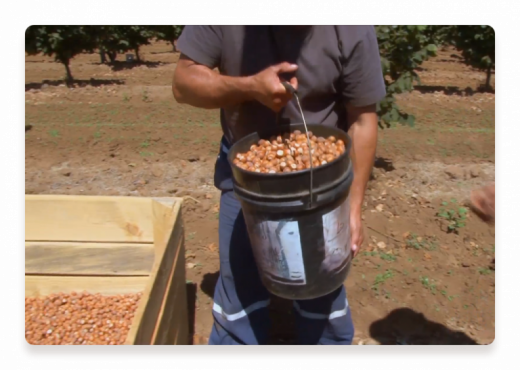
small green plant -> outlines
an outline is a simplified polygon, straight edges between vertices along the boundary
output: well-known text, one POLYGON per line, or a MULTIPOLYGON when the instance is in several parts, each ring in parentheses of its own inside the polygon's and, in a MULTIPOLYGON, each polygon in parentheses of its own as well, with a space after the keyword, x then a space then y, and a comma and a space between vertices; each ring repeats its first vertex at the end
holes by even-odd
POLYGON ((433 279, 429 279, 427 276, 423 276, 419 278, 423 286, 430 290, 430 292, 434 295, 435 295, 437 290, 436 286, 433 281, 433 279))
POLYGON ((59 136, 59 131, 55 129, 49 131, 49 135, 54 138, 60 137, 59 136))
POLYGON ((457 295, 448 295, 447 291, 446 290, 442 290, 441 293, 444 296, 450 301, 451 301, 455 298, 459 296, 457 295))
POLYGON ((479 268, 478 271, 480 275, 488 275, 492 273, 492 270, 488 268, 479 268))
POLYGON ((123 101, 127 102, 130 101, 130 98, 128 94, 126 93, 124 93, 123 96, 123 101))
POLYGON ((150 152, 142 151, 138 153, 143 157, 146 157, 153 156, 153 152, 150 152))
POLYGON ((142 91, 142 101, 145 102, 149 102, 150 100, 148 93, 148 89, 147 91, 146 89, 142 91))
POLYGON ((189 240, 193 240, 195 236, 196 232, 193 232, 189 233, 189 234, 187 238, 189 240))
POLYGON ((414 233, 412 233, 407 237, 406 241, 406 245, 417 250, 426 249, 432 251, 436 250, 437 248, 437 242, 435 238, 429 237, 421 237, 414 233))
POLYGON ((456 199, 452 199, 450 203, 445 201, 441 203, 441 207, 437 215, 439 217, 444 219, 448 221, 448 232, 453 232, 458 233, 458 229, 464 227, 468 212, 467 208, 463 207, 459 207, 456 209, 448 208, 449 204, 456 205, 457 202, 456 199))
POLYGON ((372 285, 372 289, 378 292, 380 284, 382 284, 387 280, 395 276, 393 270, 389 269, 387 269, 384 273, 380 274, 378 274, 375 278, 374 282, 372 285))
POLYGON ((146 148, 150 146, 150 143, 147 141, 145 141, 140 144, 140 145, 142 148, 146 148))
POLYGON ((379 253, 376 251, 366 251, 362 253, 364 254, 362 255, 367 256, 375 256, 379 253))
POLYGON ((380 253, 380 257, 382 260, 389 261, 391 262, 396 261, 396 256, 392 254, 388 253, 380 253))
POLYGON ((96 131, 93 135, 95 139, 96 138, 97 139, 101 138, 101 133, 100 131, 96 131))

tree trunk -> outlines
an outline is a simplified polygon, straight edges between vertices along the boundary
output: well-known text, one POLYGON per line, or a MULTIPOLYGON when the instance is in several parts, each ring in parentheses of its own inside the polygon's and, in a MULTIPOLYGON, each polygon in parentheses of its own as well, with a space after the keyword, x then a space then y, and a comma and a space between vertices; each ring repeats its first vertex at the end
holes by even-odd
POLYGON ((135 51, 136 59, 136 60, 139 64, 141 61, 139 53, 139 47, 137 47, 133 50, 135 51))
POLYGON ((491 89, 490 81, 491 79, 491 66, 489 66, 487 70, 486 82, 485 86, 486 90, 490 91, 491 89))
POLYGON ((111 63, 114 63, 116 61, 117 53, 118 52, 113 51, 111 52, 107 52, 107 54, 109 58, 111 63))
POLYGON ((99 54, 100 54, 101 62, 102 64, 106 63, 106 59, 105 52, 103 49, 100 49, 99 54))
POLYGON ((68 86, 72 84, 73 80, 73 76, 72 76, 69 64, 69 60, 65 60, 67 61, 62 61, 63 65, 64 64, 66 71, 66 82, 68 86))

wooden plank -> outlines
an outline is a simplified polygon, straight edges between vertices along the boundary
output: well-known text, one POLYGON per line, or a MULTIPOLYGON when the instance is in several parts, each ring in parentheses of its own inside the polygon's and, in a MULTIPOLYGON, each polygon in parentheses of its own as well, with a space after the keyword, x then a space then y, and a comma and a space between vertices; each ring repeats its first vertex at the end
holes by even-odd
POLYGON ((26 242, 25 249, 25 274, 73 275, 116 275, 139 276, 150 276, 154 261, 154 249, 151 243, 146 244, 92 243, 66 242, 26 242))
POLYGON ((186 285, 185 264, 184 252, 179 255, 173 268, 169 280, 169 284, 166 290, 166 296, 163 303, 152 342, 156 345, 185 345, 189 344, 189 332, 188 309, 186 285))
POLYGON ((165 250, 167 243, 167 239, 169 235, 168 231, 172 226, 170 223, 172 222, 171 217, 171 212, 173 209, 174 203, 170 206, 161 203, 154 200, 152 203, 153 231, 154 233, 154 241, 155 261, 160 262, 165 250))
MULTIPOLYGON (((135 314, 133 323, 126 340, 126 344, 151 344, 153 336, 165 295, 166 289, 172 274, 173 267, 177 266, 177 262, 180 256, 184 256, 183 239, 184 241, 184 232, 181 214, 181 201, 176 201, 172 208, 164 204, 161 212, 156 212, 159 222, 163 219, 164 230, 161 238, 157 230, 158 239, 156 239, 155 248, 164 251, 163 255, 155 261, 150 280, 142 296, 142 300, 135 314), (159 244, 164 242, 165 246, 159 244)), ((162 209, 157 206, 156 211, 162 209)))
MULTIPOLYGON (((159 315, 152 341, 156 345, 185 345, 189 344, 189 333, 188 308, 186 286, 185 263, 185 258, 184 253, 180 253, 177 257, 171 272, 159 315)), ((184 251, 184 240, 182 240, 183 245, 181 247, 184 251)), ((161 202, 158 198, 154 200, 161 202)))
POLYGON ((25 211, 26 217, 25 240, 30 241, 74 241, 107 242, 153 242, 153 230, 150 198, 126 197, 91 196, 43 195, 25 195, 25 211))
POLYGON ((90 293, 98 293, 106 295, 112 295, 143 292, 150 277, 93 277, 49 276, 25 276, 25 297, 31 297, 44 296, 55 293, 70 293, 74 291, 79 292, 86 291, 90 293))

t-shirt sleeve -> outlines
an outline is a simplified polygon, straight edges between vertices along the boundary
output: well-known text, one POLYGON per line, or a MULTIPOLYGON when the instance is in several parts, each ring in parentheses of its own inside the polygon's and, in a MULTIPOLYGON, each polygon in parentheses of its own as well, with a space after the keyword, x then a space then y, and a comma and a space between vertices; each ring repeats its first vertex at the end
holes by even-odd
POLYGON ((192 26, 186 25, 177 42, 177 47, 181 53, 196 62, 207 66, 212 69, 219 66, 221 57, 222 39, 222 30, 220 26, 192 26))
POLYGON ((348 26, 342 29, 343 40, 349 40, 351 44, 349 48, 344 47, 344 55, 345 59, 343 69, 343 95, 347 103, 356 106, 365 106, 375 104, 384 98, 386 94, 386 90, 382 71, 378 43, 374 26, 348 26))

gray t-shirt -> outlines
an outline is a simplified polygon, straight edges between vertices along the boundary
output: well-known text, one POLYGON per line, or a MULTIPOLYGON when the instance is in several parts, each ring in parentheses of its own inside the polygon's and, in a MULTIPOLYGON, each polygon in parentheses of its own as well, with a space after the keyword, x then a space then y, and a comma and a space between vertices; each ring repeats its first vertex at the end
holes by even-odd
MULTIPOLYGON (((272 65, 282 62, 296 63, 299 69, 294 73, 298 80, 298 91, 307 124, 313 123, 339 127, 346 130, 346 105, 363 106, 374 104, 381 100, 386 94, 375 30, 373 26, 185 26, 177 45, 182 53, 196 62, 212 68, 218 68, 221 74, 229 76, 249 76, 255 74, 272 65)), ((250 101, 234 106, 221 109, 221 124, 225 139, 223 143, 224 149, 246 135, 271 125, 303 122, 294 99, 280 113, 279 118, 273 111, 256 101, 250 101)), ((220 168, 217 161, 217 173, 220 168)))

